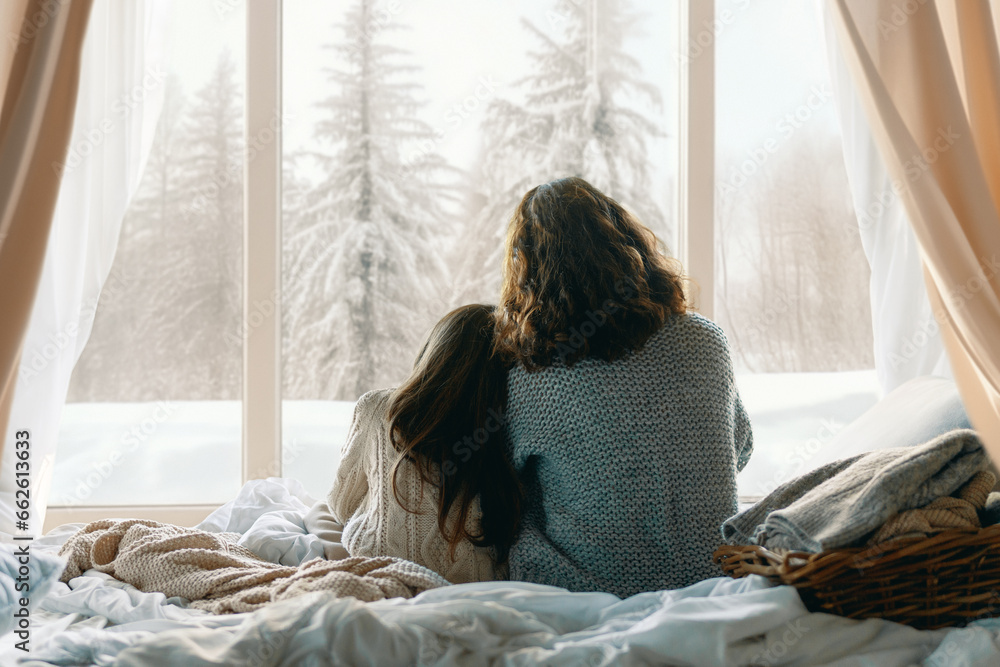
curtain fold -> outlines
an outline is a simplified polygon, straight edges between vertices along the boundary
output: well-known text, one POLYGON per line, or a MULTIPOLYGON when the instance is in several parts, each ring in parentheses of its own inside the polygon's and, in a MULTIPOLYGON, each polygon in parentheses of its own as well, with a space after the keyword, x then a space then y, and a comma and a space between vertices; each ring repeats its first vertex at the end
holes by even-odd
POLYGON ((912 378, 929 375, 952 378, 951 368, 923 281, 923 267, 919 245, 906 213, 904 205, 879 153, 862 104, 838 44, 832 21, 828 14, 824 20, 829 71, 840 124, 845 165, 862 244, 871 269, 870 290, 875 366, 883 396, 912 378))
POLYGON ((900 197, 920 247, 928 297, 968 413, 995 461, 1000 461, 1000 259, 1000 63, 997 23, 1000 2, 981 0, 828 0, 828 7, 841 52, 887 172, 900 197))
MULTIPOLYGON (((124 214, 139 183, 153 140, 166 84, 165 39, 167 0, 94 0, 88 30, 81 54, 80 88, 75 107, 69 150, 48 167, 62 176, 37 291, 21 354, 10 418, 11 426, 32 430, 32 533, 42 530, 53 469, 60 418, 73 368, 89 337, 101 291, 110 271, 124 214)), ((14 465, 13 430, 3 433, 6 444, 0 456, 0 532, 13 533, 14 478, 6 472, 14 465)))
MULTIPOLYGON (((0 29, 5 34, 14 34, 18 36, 29 0, 9 0, 0 4, 0 29)), ((2 110, 19 40, 11 44, 11 48, 0 49, 0 108, 2 110)))
MULTIPOLYGON (((80 56, 92 0, 64 0, 61 4, 39 0, 9 0, 0 11, 0 26, 4 53, 0 58, 0 145, 0 313, 4 314, 0 335, 0 443, 22 426, 9 423, 15 388, 15 376, 41 271, 61 178, 51 167, 63 159, 68 148, 79 78, 80 56)), ((10 469, 0 465, 0 476, 13 479, 10 469)))

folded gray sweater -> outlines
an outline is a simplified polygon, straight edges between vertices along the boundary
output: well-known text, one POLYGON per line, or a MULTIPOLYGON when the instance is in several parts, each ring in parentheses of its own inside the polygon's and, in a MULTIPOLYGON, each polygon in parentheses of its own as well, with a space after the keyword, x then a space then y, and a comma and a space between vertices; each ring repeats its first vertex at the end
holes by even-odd
POLYGON ((951 495, 976 473, 989 467, 989 460, 975 432, 967 429, 952 431, 920 446, 879 450, 831 463, 783 484, 751 508, 727 520, 722 526, 723 538, 729 544, 757 544, 768 547, 810 552, 817 552, 860 544, 895 513, 924 506, 938 497, 951 495))

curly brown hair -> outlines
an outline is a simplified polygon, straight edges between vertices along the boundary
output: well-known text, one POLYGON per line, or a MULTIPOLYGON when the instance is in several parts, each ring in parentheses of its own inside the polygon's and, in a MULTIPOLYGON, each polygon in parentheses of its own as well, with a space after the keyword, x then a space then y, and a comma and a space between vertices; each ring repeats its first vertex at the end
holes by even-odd
POLYGON ((570 177, 540 185, 527 192, 516 209, 508 227, 496 338, 497 349, 506 357, 533 371, 559 361, 571 365, 583 358, 591 357, 612 361, 642 346, 652 334, 661 329, 669 315, 688 311, 680 263, 666 256, 652 231, 639 222, 628 210, 581 178, 570 177))

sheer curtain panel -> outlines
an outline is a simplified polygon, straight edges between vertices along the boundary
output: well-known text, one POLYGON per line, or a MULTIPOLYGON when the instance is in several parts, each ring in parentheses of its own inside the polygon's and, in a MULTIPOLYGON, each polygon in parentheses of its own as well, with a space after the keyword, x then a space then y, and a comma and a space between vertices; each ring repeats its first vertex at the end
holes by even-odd
MULTIPOLYGON (((951 370, 938 325, 933 313, 923 281, 923 266, 918 242, 908 218, 898 185, 890 176, 879 152, 858 93, 853 84, 836 35, 832 16, 828 13, 824 18, 830 76, 842 132, 842 142, 845 165, 862 243, 871 271, 870 292, 876 372, 882 392, 886 394, 910 379, 927 375, 952 377, 951 370)), ((818 2, 818 9, 822 11, 824 3, 818 2)))
MULTIPOLYGON (((7 0, 0 10, 0 31, 4 42, 0 59, 0 259, 0 311, 3 315, 0 340, 0 442, 9 441, 3 448, 0 477, 8 487, 0 490, 1 530, 8 530, 12 496, 9 489, 14 483, 12 442, 16 432, 26 428, 11 416, 19 363, 40 276, 62 176, 51 167, 64 158, 70 141, 74 108, 79 82, 80 54, 91 6, 91 0, 65 0, 59 3, 36 0, 7 0)), ((37 531, 42 522, 34 521, 31 527, 37 531)))
POLYGON ((1000 0, 828 0, 837 41, 890 179, 897 188, 920 247, 928 296, 966 409, 995 461, 1000 461, 1000 259, 1000 60, 997 25, 1000 18, 1000 0))
MULTIPOLYGON (((9 472, 14 463, 14 431, 27 429, 31 435, 31 472, 32 510, 30 532, 39 534, 44 521, 61 411, 64 404, 71 372, 89 336, 98 298, 110 270, 124 213, 137 187, 151 144, 162 101, 165 82, 164 45, 166 0, 95 0, 81 56, 80 85, 68 148, 45 162, 43 171, 62 180, 51 221, 52 231, 44 250, 37 291, 15 378, 16 385, 0 470, 0 532, 12 533, 14 478, 9 472)), ((73 9, 79 1, 41 4, 73 9)), ((75 106, 64 99, 62 113, 75 106)), ((45 137, 54 129, 45 125, 45 137)))

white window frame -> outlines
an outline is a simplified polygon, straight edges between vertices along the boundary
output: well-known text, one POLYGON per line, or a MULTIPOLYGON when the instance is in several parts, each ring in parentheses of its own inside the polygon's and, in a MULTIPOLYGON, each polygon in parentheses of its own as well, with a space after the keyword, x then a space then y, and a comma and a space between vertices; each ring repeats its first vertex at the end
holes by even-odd
MULTIPOLYGON (((241 481, 281 475, 282 438, 281 431, 281 218, 282 0, 246 0, 246 56, 245 145, 255 148, 244 164, 244 320, 247 333, 243 346, 243 373, 241 481)), ((696 287, 696 309, 710 319, 714 312, 714 63, 714 30, 715 0, 678 0, 678 54, 671 54, 671 63, 679 67, 677 196, 678 254, 696 287), (698 55, 690 58, 694 44, 698 55)), ((195 525, 217 508, 214 504, 172 505, 49 507, 44 530, 69 522, 87 522, 111 516, 143 518, 181 525, 195 525)))
POLYGON ((281 71, 282 65, 282 0, 247 0, 247 28, 245 145, 255 148, 245 161, 244 200, 244 318, 248 335, 244 340, 242 462, 242 481, 281 475, 281 245, 282 139, 281 135, 282 101, 281 71))
POLYGON ((695 288, 693 295, 698 312, 711 320, 714 315, 714 292, 715 222, 714 218, 715 152, 715 0, 679 0, 678 39, 679 82, 677 135, 678 139, 677 191, 678 255, 695 288))

